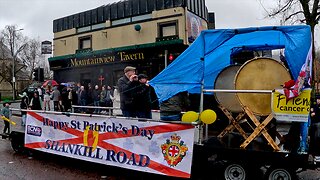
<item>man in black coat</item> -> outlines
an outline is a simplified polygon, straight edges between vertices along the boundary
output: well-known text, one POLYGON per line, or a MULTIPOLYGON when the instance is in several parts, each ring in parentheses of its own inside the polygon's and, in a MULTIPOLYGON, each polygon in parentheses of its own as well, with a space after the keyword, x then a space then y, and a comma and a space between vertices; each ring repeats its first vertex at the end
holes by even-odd
POLYGON ((135 73, 135 67, 127 66, 124 70, 124 76, 119 79, 117 84, 120 95, 120 108, 124 117, 136 117, 136 109, 134 103, 134 98, 135 88, 139 85, 138 81, 138 77, 135 73))
MULTIPOLYGON (((77 98, 79 98, 80 106, 86 106, 87 104, 87 94, 83 85, 82 87, 81 85, 79 93, 79 97, 77 98)), ((87 110, 84 108, 80 108, 79 111, 83 113, 87 110)))
MULTIPOLYGON (((100 95, 99 86, 97 85, 95 85, 95 88, 92 92, 92 97, 94 105, 95 106, 99 107, 100 105, 100 95)), ((100 108, 99 110, 98 108, 94 110, 94 113, 98 113, 100 112, 100 108)))
POLYGON ((143 74, 139 74, 138 77, 139 82, 139 86, 136 89, 134 95, 135 95, 134 99, 136 106, 135 106, 137 110, 137 117, 140 118, 145 118, 152 119, 151 106, 151 105, 150 87, 147 80, 147 75, 143 74))
POLYGON ((30 102, 30 106, 32 110, 42 110, 41 105, 41 101, 37 91, 36 92, 35 90, 34 95, 30 102))
MULTIPOLYGON (((29 97, 28 97, 26 92, 22 92, 24 93, 22 95, 18 95, 22 98, 20 104, 20 108, 22 109, 26 109, 24 110, 28 109, 29 105, 29 97)), ((26 111, 21 111, 22 120, 21 122, 21 126, 25 126, 26 121, 27 113, 26 111)))

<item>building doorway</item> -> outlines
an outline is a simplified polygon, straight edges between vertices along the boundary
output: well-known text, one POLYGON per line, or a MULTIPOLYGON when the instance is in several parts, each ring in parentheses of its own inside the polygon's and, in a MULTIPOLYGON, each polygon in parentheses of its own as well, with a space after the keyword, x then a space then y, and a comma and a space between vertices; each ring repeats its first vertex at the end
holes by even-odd
POLYGON ((80 76, 80 81, 81 85, 85 87, 85 88, 88 87, 88 84, 91 83, 91 73, 81 73, 80 76))

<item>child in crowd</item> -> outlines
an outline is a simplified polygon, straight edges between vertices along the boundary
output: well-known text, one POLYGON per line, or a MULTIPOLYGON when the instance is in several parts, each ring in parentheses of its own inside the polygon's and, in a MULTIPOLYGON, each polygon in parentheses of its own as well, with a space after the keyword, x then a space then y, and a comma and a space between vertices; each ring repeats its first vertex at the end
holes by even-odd
MULTIPOLYGON (((7 118, 8 119, 10 119, 11 113, 9 109, 10 103, 6 101, 5 101, 3 105, 4 107, 1 111, 1 116, 3 116, 7 118)), ((10 125, 9 121, 5 120, 4 121, 4 126, 5 124, 3 132, 5 135, 6 131, 8 135, 10 132, 10 125)))

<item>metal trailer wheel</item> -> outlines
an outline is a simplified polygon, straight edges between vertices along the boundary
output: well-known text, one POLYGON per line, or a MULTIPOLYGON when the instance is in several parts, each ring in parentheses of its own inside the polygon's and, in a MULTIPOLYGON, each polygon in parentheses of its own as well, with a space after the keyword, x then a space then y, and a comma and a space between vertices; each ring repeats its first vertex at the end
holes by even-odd
POLYGON ((234 163, 229 164, 225 169, 224 172, 224 178, 227 180, 245 180, 247 175, 244 167, 240 164, 234 163))
POLYGON ((18 153, 23 153, 25 149, 24 148, 24 134, 19 132, 12 131, 10 135, 11 146, 14 151, 18 153))
POLYGON ((18 153, 22 153, 23 151, 24 146, 14 141, 11 141, 11 146, 14 151, 18 153))
POLYGON ((266 175, 266 179, 269 180, 293 180, 294 178, 293 172, 291 170, 284 168, 276 168, 270 167, 267 172, 266 175))

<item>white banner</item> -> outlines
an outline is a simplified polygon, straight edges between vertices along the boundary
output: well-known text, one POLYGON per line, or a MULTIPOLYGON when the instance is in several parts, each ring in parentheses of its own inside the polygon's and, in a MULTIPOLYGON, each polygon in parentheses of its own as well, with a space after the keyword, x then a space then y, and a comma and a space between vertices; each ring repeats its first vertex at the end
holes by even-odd
POLYGON ((164 123, 158 122, 132 120, 121 118, 91 117, 58 115, 42 113, 28 112, 25 136, 25 147, 35 149, 41 151, 88 161, 135 170, 171 176, 190 178, 193 149, 194 135, 194 126, 190 125, 164 123))

